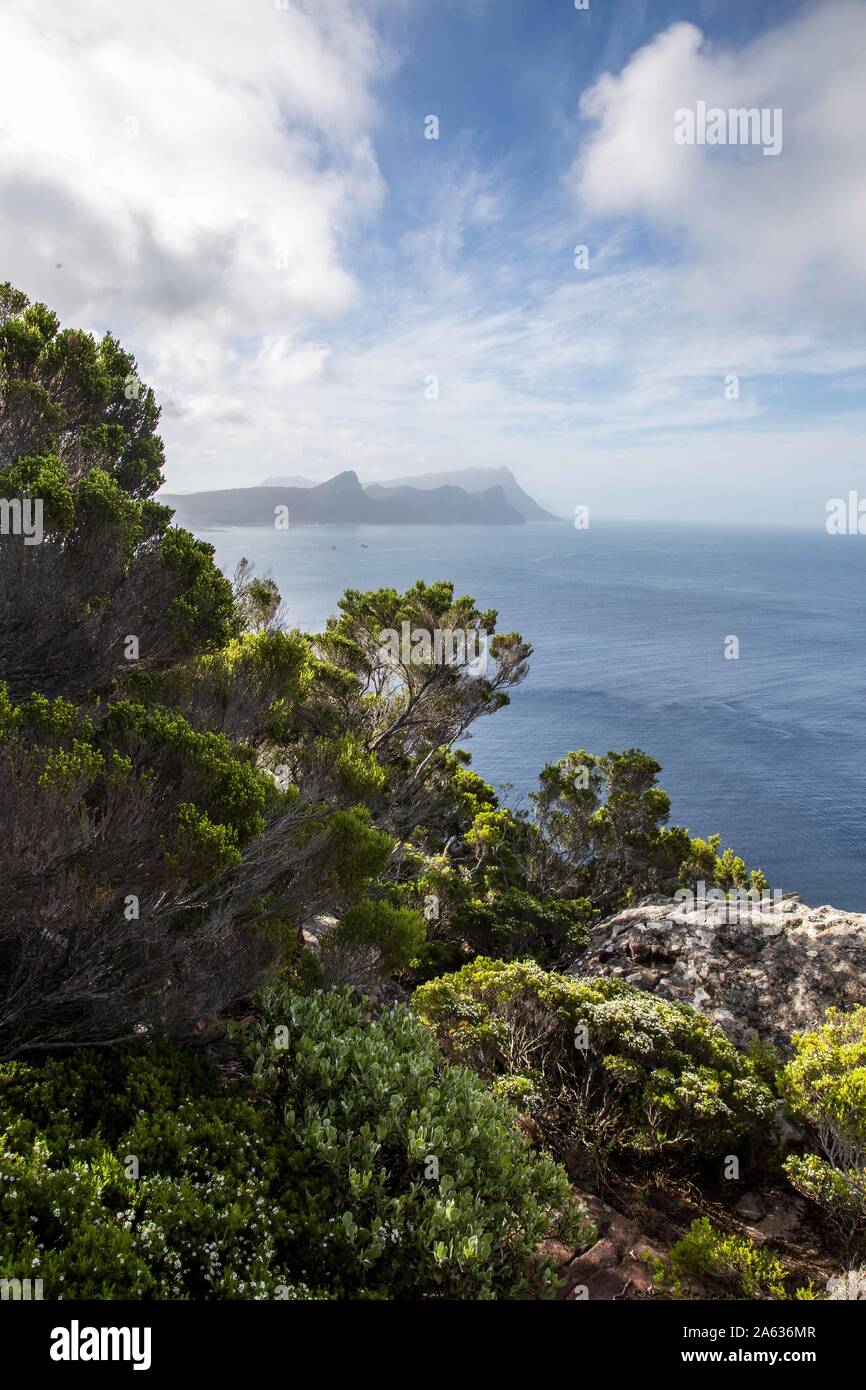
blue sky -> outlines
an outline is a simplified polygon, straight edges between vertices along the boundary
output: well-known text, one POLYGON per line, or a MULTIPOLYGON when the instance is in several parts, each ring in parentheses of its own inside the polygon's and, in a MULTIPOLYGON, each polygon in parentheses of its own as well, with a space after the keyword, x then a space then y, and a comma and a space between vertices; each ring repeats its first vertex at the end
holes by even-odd
POLYGON ((563 515, 584 503, 601 516, 823 525, 826 500, 866 484, 863 467, 866 277, 866 5, 863 0, 682 0, 591 0, 588 13, 563 0, 217 0, 205 7, 81 0, 45 26, 27 0, 7 0, 0 17, 5 82, 0 85, 0 243, 4 276, 56 307, 66 321, 120 334, 160 394, 172 490, 252 484, 266 475, 303 473, 318 480, 351 467, 366 481, 442 468, 507 464, 530 490, 563 515), (776 158, 757 148, 676 146, 673 112, 697 103, 783 110, 785 142, 776 158), (439 139, 424 139, 426 116, 438 117, 439 139), (576 245, 588 246, 589 266, 574 266, 576 245))
POLYGON ((415 144, 417 111, 444 108, 454 128, 471 136, 480 155, 489 160, 504 158, 533 188, 540 178, 557 178, 571 162, 561 134, 573 125, 578 97, 603 71, 618 71, 635 51, 672 24, 688 19, 700 27, 709 40, 742 45, 787 19, 798 7, 795 0, 698 0, 672 4, 662 0, 594 0, 588 12, 576 13, 572 0, 501 0, 497 4, 457 0, 443 0, 436 4, 417 6, 394 19, 394 32, 401 46, 402 63, 388 86, 388 108, 394 118, 380 143, 381 166, 389 179, 399 180, 415 144))

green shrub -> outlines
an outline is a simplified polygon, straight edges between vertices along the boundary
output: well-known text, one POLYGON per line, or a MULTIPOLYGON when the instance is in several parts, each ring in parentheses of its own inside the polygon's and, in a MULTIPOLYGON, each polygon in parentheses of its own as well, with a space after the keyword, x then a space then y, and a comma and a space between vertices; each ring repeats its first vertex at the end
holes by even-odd
POLYGON ((546 1142, 561 1149, 576 1141, 596 1150, 627 1150, 638 1154, 722 1151, 755 1124, 767 1122, 775 1109, 771 1091, 755 1074, 751 1061, 738 1052, 719 1028, 687 1006, 670 1003, 617 980, 569 977, 545 971, 533 962, 505 963, 478 958, 456 973, 421 985, 414 995, 414 1006, 452 1060, 467 1064, 491 1080, 514 1075, 523 1076, 546 1142), (538 1095, 547 1099, 539 1112, 538 1095))
POLYGON ((828 1222, 845 1244, 857 1249, 866 1247, 866 1006, 845 1013, 830 1008, 821 1028, 793 1035, 794 1055, 782 1072, 781 1087, 789 1112, 810 1134, 821 1152, 790 1156, 783 1165, 790 1180, 799 1191, 820 1205, 828 1222))
POLYGON ((689 1288, 689 1277, 708 1279, 721 1286, 720 1297, 735 1299, 786 1299, 785 1281, 787 1272, 781 1260, 771 1251, 757 1246, 752 1240, 720 1231, 705 1217, 694 1221, 686 1235, 672 1246, 667 1259, 658 1262, 655 1271, 655 1281, 660 1290, 677 1299, 695 1297, 689 1288))
POLYGON ((427 938, 419 951, 418 964, 413 970, 412 979, 418 983, 434 978, 444 973, 452 972, 460 968, 467 958, 467 954, 460 943, 427 938))
POLYGON ((5 1133, 0 1143, 0 1275, 42 1278, 46 1298, 141 1299, 270 1298, 280 1277, 276 1249, 284 1218, 271 1199, 276 1162, 264 1117, 250 1101, 224 1090, 209 1069, 165 1045, 142 1051, 128 1050, 115 1060, 82 1050, 65 1060, 34 1064, 8 1063, 0 1067, 0 1120, 5 1133))
POLYGON ((306 1279, 352 1297, 362 1290, 390 1298, 436 1296, 463 1298, 512 1297, 533 1282, 544 1291, 552 1288, 550 1270, 534 1259, 538 1243, 556 1233, 574 1242, 587 1242, 592 1230, 572 1198, 565 1174, 547 1157, 537 1157, 511 1124, 510 1113, 469 1070, 445 1066, 425 1027, 401 1006, 371 1021, 346 990, 303 997, 273 990, 264 997, 263 1014, 246 1042, 256 1081, 281 1119, 282 1188, 279 1194, 292 1234, 287 1247, 291 1266, 302 1261, 306 1279))
POLYGON ((410 965, 418 956, 425 939, 424 921, 419 914, 409 908, 396 907, 383 899, 377 900, 365 899, 344 911, 336 928, 329 932, 326 938, 328 949, 370 947, 377 953, 383 973, 391 974, 410 965))
POLYGON ((572 1199, 565 1174, 548 1158, 537 1159, 512 1124, 512 1114, 471 1072, 445 1067, 426 1029, 403 1008, 371 1021, 360 1004, 344 992, 304 996, 274 991, 244 1038, 252 1073, 230 1085, 213 1067, 165 1043, 127 1048, 114 1055, 81 1050, 62 1060, 5 1063, 0 1075, 0 1278, 41 1278, 48 1299, 492 1298, 553 1289, 551 1270, 534 1255, 539 1242, 555 1233, 585 1243, 592 1230, 572 1199))
POLYGON ((517 889, 492 894, 487 900, 472 899, 458 909, 451 924, 451 931, 466 939, 475 951, 484 954, 493 953, 499 958, 510 960, 529 955, 543 963, 555 963, 582 951, 587 945, 592 906, 587 899, 543 899, 517 889))
POLYGON ((720 836, 716 833, 705 840, 698 837, 689 837, 687 853, 678 867, 678 881, 681 886, 694 890, 701 883, 728 891, 753 890, 759 893, 766 893, 771 886, 760 868, 749 871, 743 859, 730 847, 720 854, 720 836))

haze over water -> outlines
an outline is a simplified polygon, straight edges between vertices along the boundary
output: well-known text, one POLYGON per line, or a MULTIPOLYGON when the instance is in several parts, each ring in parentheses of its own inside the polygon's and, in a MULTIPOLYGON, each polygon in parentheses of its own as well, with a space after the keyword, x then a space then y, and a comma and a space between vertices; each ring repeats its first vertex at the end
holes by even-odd
POLYGON ((541 765, 582 746, 595 753, 638 746, 663 764, 660 782, 672 799, 671 821, 703 836, 717 831, 752 866, 762 867, 774 888, 799 892, 806 902, 866 912, 866 722, 866 544, 861 537, 829 536, 823 532, 607 523, 594 522, 582 533, 565 524, 516 527, 298 527, 285 532, 239 529, 199 533, 216 546, 218 563, 229 573, 243 554, 278 581, 292 625, 317 631, 345 588, 408 587, 417 579, 453 579, 455 590, 499 611, 499 631, 519 630, 534 647, 528 679, 511 695, 511 706, 475 725, 467 746, 477 771, 516 802, 534 788, 541 765), (740 660, 724 660, 725 637, 739 637, 740 660))

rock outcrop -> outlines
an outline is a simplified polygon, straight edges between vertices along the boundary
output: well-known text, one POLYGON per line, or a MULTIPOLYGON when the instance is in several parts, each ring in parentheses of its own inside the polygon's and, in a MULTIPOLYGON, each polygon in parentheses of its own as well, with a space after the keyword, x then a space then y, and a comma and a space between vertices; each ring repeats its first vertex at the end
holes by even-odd
POLYGON ((794 894, 776 900, 766 899, 759 904, 679 904, 670 898, 652 897, 607 919, 592 931, 588 950, 569 967, 572 974, 613 976, 672 1001, 687 1003, 718 1022, 735 1044, 745 1045, 756 1035, 785 1049, 793 1032, 818 1025, 829 1005, 847 1010, 866 1001, 866 916, 839 911, 829 906, 809 908, 794 894))

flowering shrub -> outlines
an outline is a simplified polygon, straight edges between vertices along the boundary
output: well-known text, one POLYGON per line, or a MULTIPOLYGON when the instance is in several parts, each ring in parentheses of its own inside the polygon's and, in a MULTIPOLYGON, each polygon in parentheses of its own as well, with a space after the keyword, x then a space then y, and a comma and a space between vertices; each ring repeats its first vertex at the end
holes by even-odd
POLYGON ((276 1254, 282 1219, 269 1197, 274 1163, 262 1116, 241 1095, 225 1093, 209 1069, 164 1045, 142 1051, 126 1051, 115 1061, 82 1050, 65 1060, 39 1064, 8 1063, 0 1067, 0 1221, 0 1272, 4 1277, 41 1277, 47 1298, 273 1298, 278 1275, 276 1254))
POLYGON ((65 1059, 0 1065, 0 1278, 40 1278, 46 1299, 224 1299, 418 1297, 485 1298, 513 1296, 531 1284, 540 1294, 553 1288, 550 1270, 534 1257, 537 1244, 556 1231, 586 1243, 592 1230, 572 1201, 565 1174, 548 1158, 536 1158, 511 1125, 511 1113, 469 1071, 441 1067, 441 1057, 424 1027, 402 1008, 373 1021, 346 992, 304 996, 272 992, 243 1040, 251 1073, 230 1084, 210 1065, 163 1043, 125 1049, 116 1055, 80 1050, 65 1059))

